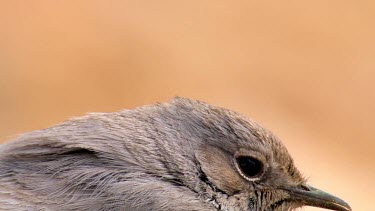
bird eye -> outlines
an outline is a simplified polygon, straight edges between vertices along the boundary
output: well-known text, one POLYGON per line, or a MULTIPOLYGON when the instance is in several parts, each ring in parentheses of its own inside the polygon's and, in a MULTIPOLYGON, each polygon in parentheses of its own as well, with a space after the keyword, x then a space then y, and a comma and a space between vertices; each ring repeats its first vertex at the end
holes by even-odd
POLYGON ((258 176, 262 173, 263 169, 263 165, 262 162, 255 158, 248 156, 240 156, 238 157, 237 158, 237 165, 240 171, 240 172, 245 178, 250 180, 257 176, 258 176))

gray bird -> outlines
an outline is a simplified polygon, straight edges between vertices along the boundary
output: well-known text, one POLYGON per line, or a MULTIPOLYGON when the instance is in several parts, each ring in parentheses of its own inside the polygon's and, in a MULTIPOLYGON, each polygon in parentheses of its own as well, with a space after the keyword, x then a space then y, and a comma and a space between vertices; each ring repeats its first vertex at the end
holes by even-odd
POLYGON ((32 132, 22 135, 15 140, 0 147, 0 210, 85 210, 89 211, 120 210, 142 211, 147 210, 165 211, 170 210, 228 211, 293 210, 302 206, 312 206, 341 211, 352 210, 348 204, 336 197, 307 185, 304 178, 294 165, 293 160, 284 146, 272 133, 245 117, 229 110, 212 106, 202 102, 181 98, 176 98, 168 103, 152 105, 113 113, 93 113, 83 117, 75 118, 49 128, 32 132))

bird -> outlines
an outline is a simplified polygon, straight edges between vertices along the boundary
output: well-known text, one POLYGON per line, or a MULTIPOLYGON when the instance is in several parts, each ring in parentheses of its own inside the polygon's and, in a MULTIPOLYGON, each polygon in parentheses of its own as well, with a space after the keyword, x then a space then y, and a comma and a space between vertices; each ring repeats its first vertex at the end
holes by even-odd
POLYGON ((180 97, 176 97, 165 103, 159 103, 111 113, 90 113, 81 117, 75 117, 51 127, 26 133, 0 146, 0 210, 15 210, 19 211, 40 210, 127 211, 169 211, 271 211, 294 210, 303 206, 311 206, 340 211, 351 211, 350 206, 339 198, 309 185, 306 178, 300 173, 287 149, 277 137, 254 121, 236 112, 196 100, 180 97))

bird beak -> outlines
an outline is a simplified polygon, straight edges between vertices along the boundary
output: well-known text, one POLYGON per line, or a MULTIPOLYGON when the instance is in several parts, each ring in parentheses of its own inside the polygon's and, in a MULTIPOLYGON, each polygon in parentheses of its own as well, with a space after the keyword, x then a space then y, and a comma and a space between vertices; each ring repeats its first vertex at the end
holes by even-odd
POLYGON ((317 207, 334 210, 339 211, 350 211, 352 210, 350 206, 344 201, 341 199, 330 194, 310 186, 304 185, 301 187, 287 188, 286 190, 288 191, 290 195, 292 200, 295 200, 300 202, 304 204, 304 205, 317 207))

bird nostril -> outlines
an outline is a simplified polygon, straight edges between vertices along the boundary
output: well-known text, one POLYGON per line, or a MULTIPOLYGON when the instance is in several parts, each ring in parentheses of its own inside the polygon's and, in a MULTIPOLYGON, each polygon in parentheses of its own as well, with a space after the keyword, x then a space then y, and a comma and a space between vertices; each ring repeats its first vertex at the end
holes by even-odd
POLYGON ((306 185, 302 185, 300 186, 303 190, 307 191, 311 191, 311 189, 306 185))

